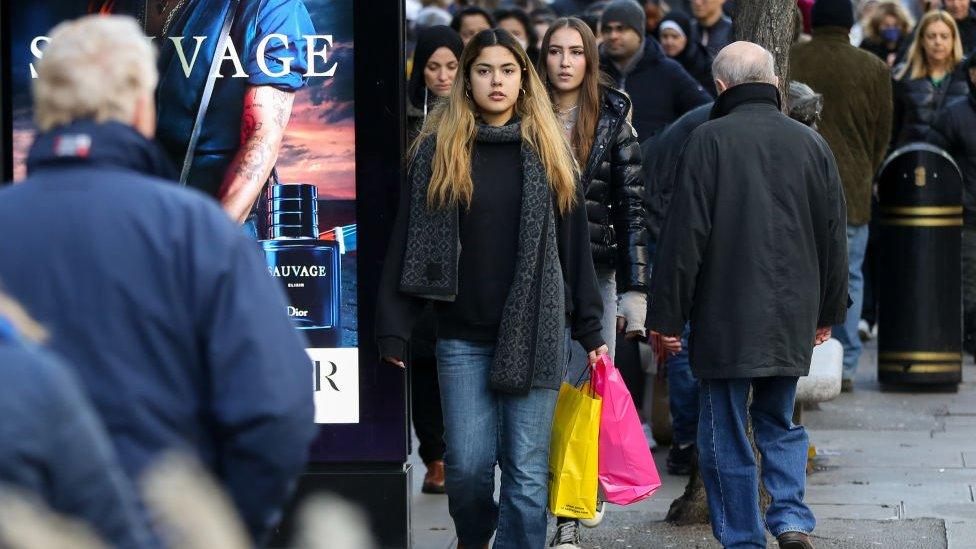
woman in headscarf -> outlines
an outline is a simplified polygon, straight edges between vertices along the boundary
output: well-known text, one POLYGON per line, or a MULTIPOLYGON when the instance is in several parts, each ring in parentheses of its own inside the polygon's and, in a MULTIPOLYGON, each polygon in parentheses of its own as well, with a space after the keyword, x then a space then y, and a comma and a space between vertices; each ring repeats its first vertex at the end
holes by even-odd
POLYGON ((681 11, 673 11, 663 19, 657 29, 657 35, 663 49, 667 56, 679 62, 688 73, 699 82, 713 98, 717 95, 711 69, 712 57, 694 33, 690 18, 681 11))
POLYGON ((408 84, 407 118, 408 128, 408 136, 410 143, 420 131, 426 117, 438 100, 449 95, 455 78, 463 46, 460 36, 450 27, 441 25, 426 28, 420 31, 413 59, 413 68, 408 84))

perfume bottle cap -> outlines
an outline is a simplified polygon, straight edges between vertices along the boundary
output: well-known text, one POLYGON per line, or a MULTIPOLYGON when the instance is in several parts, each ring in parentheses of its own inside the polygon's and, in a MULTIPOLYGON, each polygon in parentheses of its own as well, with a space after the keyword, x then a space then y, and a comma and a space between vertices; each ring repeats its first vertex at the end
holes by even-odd
POLYGON ((317 188, 310 184, 275 184, 268 186, 262 194, 258 208, 259 232, 262 240, 306 238, 318 239, 317 206, 317 188))

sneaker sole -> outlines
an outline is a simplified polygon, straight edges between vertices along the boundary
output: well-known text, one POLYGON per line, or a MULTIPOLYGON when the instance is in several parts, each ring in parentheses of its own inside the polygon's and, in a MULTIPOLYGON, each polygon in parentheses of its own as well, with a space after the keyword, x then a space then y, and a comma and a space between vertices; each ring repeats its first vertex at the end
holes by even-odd
POLYGON ((587 528, 594 528, 598 526, 603 520, 605 516, 606 512, 606 504, 604 503, 602 507, 598 507, 598 509, 594 517, 589 519, 580 519, 579 522, 581 525, 587 528))

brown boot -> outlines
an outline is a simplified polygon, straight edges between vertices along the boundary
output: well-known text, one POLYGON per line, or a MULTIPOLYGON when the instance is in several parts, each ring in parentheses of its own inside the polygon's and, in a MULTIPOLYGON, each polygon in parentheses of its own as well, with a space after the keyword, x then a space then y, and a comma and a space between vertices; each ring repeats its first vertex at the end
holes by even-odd
POLYGON ((814 549, 813 545, 810 541, 808 535, 804 533, 795 531, 791 531, 780 534, 777 539, 780 549, 814 549))
POLYGON ((436 460, 427 464, 427 471, 425 475, 422 490, 423 493, 432 494, 442 494, 446 493, 445 483, 444 460, 436 460))

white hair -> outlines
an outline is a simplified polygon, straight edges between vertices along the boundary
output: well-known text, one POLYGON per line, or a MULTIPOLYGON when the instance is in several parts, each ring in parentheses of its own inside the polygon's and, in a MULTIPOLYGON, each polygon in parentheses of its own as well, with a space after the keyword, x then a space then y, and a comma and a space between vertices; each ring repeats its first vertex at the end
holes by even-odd
POLYGON ((49 44, 44 48, 42 59, 36 63, 37 77, 33 86, 35 121, 40 130, 44 131, 83 118, 91 118, 98 122, 115 121, 131 124, 139 97, 154 90, 158 80, 155 49, 134 19, 123 16, 92 15, 59 24, 52 31, 49 44))
POLYGON ((775 59, 769 51, 755 44, 737 42, 723 49, 716 57, 712 65, 713 77, 717 80, 721 80, 728 87, 746 83, 763 83, 776 84, 775 59))

